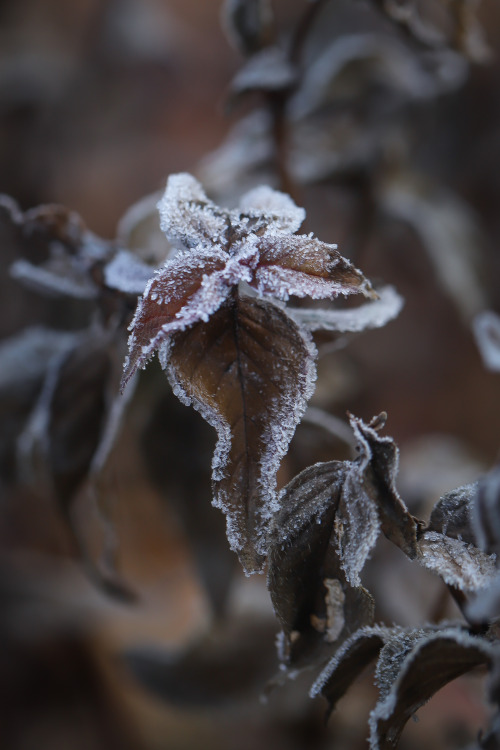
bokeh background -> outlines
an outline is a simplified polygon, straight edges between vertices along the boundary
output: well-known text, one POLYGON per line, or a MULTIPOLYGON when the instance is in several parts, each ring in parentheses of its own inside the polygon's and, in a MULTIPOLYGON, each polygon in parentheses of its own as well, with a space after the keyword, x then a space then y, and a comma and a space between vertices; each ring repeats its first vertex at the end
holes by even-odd
MULTIPOLYGON (((118 542, 120 575, 138 596, 131 605, 99 592, 83 572, 53 498, 26 483, 16 467, 16 446, 41 384, 30 384, 21 394, 0 376, 2 494, 0 520, 0 741, 6 750, 110 749, 171 750, 194 748, 365 748, 366 719, 377 695, 369 677, 356 685, 325 727, 322 703, 308 701, 308 675, 261 698, 266 682, 278 669, 273 643, 277 629, 262 576, 245 580, 225 546, 222 517, 210 507, 209 478, 213 436, 198 417, 175 402, 159 369, 152 367, 140 384, 107 469, 106 500, 118 542), (156 692, 143 688, 122 656, 137 647, 161 649, 162 678, 156 692)), ((347 410, 365 419, 387 410, 387 431, 401 447, 400 492, 415 513, 424 518, 442 493, 476 478, 500 459, 500 375, 485 368, 472 333, 473 316, 483 309, 500 310, 500 9, 495 0, 484 0, 477 11, 491 55, 470 63, 455 50, 448 78, 436 74, 437 64, 426 58, 415 73, 408 61, 421 54, 421 45, 381 16, 376 3, 325 2, 303 45, 302 67, 310 71, 332 43, 355 34, 386 34, 404 49, 373 45, 334 58, 341 72, 315 97, 314 76, 307 78, 288 114, 288 176, 296 200, 307 210, 307 229, 326 241, 333 242, 372 279, 393 284, 406 300, 402 314, 385 328, 342 342, 320 338, 319 379, 313 405, 344 421, 347 410)), ((264 113, 273 107, 265 76, 247 95, 231 83, 245 60, 223 30, 220 0, 16 0, 0 5, 0 192, 10 195, 24 209, 55 202, 75 210, 96 235, 113 240, 118 222, 133 202, 162 189, 169 173, 194 171, 218 200, 230 203, 250 185, 265 181, 283 188, 264 113)), ((464 748, 488 718, 483 675, 473 675, 442 690, 404 734, 401 748, 464 748)), ((436 612, 458 616, 433 579, 419 572, 382 544, 371 562, 366 581, 377 588, 380 620, 416 625, 436 612)), ((67 330, 78 325, 79 311, 27 290, 9 276, 9 266, 23 250, 3 239, 1 254, 1 337, 6 341, 34 323, 67 330)), ((308 421, 299 427, 280 475, 281 484, 311 462, 349 456, 342 440, 308 421)), ((303 0, 278 0, 273 4, 278 42, 296 35, 309 5, 303 0)), ((91 539, 96 521, 86 506, 81 513, 91 539)))

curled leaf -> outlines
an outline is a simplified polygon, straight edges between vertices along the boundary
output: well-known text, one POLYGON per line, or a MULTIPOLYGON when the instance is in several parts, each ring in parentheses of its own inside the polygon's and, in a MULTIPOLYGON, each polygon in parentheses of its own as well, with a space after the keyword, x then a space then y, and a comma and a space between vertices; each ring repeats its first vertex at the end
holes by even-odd
POLYGON ((381 690, 381 698, 370 716, 370 750, 389 750, 397 746, 402 730, 410 717, 441 688, 449 682, 476 667, 491 664, 495 651, 494 647, 484 639, 472 636, 457 628, 446 628, 436 632, 416 631, 394 638, 382 649, 375 677, 381 690))

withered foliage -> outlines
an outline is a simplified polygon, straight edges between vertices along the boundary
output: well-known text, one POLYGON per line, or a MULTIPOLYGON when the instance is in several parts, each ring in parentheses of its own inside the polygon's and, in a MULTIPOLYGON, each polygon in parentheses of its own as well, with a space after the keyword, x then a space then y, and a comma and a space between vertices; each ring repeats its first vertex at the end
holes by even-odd
MULTIPOLYGON (((311 1, 287 39, 279 33, 269 0, 227 0, 222 9, 224 29, 245 60, 228 88, 228 109, 248 108, 223 144, 200 164, 197 178, 187 173, 171 174, 163 194, 143 199, 123 216, 113 242, 97 238, 74 212, 52 204, 22 212, 11 198, 0 197, 0 229, 12 285, 34 302, 31 311, 24 302, 0 346, 0 407, 6 426, 0 445, 1 486, 48 500, 62 517, 71 546, 92 581, 111 599, 132 606, 140 596, 117 572, 117 537, 110 508, 109 471, 131 407, 136 410, 131 425, 152 482, 175 509, 191 548, 213 618, 183 650, 139 644, 121 650, 119 663, 147 692, 185 711, 241 705, 257 692, 286 690, 294 678, 309 679, 309 697, 326 699, 328 717, 356 681, 372 669, 378 694, 366 728, 371 750, 396 748, 408 720, 440 689, 468 671, 488 672, 488 697, 495 711, 473 750, 496 748, 500 740, 500 571, 500 476, 498 467, 421 505, 406 497, 396 441, 385 433, 386 412, 367 420, 348 413, 348 423, 316 407, 308 423, 332 431, 326 450, 305 451, 314 460, 295 461, 301 426, 315 391, 319 356, 335 354, 361 333, 384 326, 398 317, 405 303, 398 290, 356 267, 377 267, 367 252, 393 230, 426 252, 425 281, 441 287, 459 321, 473 334, 486 367, 494 374, 500 370, 500 326, 493 296, 478 271, 477 254, 487 244, 476 216, 433 167, 424 170, 413 146, 427 110, 446 111, 443 99, 461 89, 473 65, 491 60, 474 1, 311 1), (387 551, 408 575, 405 596, 412 597, 413 580, 434 581, 443 594, 415 623, 395 624, 384 608, 387 567, 380 563, 387 551), (231 611, 231 595, 239 561, 246 575, 264 572, 275 618, 231 611), (304 222, 315 216, 313 190, 330 190, 340 237, 299 233, 304 222), (98 526, 80 522, 97 510, 98 526), (455 604, 455 619, 448 619, 449 603, 455 604)), ((324 403, 352 374, 348 371, 319 384, 324 403)))

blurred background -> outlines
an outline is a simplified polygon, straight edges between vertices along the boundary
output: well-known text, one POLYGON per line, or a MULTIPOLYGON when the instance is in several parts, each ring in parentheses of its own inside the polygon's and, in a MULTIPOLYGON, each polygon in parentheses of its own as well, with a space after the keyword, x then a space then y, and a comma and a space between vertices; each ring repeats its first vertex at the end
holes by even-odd
MULTIPOLYGON (((42 204, 62 204, 77 213, 106 247, 115 237, 128 248, 145 252, 157 242, 151 201, 127 215, 130 205, 162 190, 170 172, 193 171, 216 201, 230 206, 251 186, 266 183, 289 192, 308 211, 304 230, 333 243, 375 282, 393 284, 406 301, 400 316, 384 328, 353 337, 319 336, 319 383, 311 405, 345 422, 347 410, 366 420, 384 410, 388 412, 387 431, 401 448, 399 490, 414 514, 425 519, 441 494, 479 477, 500 459, 500 374, 485 365, 473 335, 474 319, 486 309, 500 314, 500 5, 484 0, 459 22, 449 13, 454 3, 417 3, 419 15, 405 20, 376 2, 275 0, 271 19, 267 3, 222 3, 218 0, 8 0, 0 5, 0 191, 12 197, 23 212, 42 204), (244 6, 260 9, 255 17, 237 15, 244 6)), ((103 526, 91 492, 82 492, 73 509, 91 549, 99 533, 113 537, 121 583, 133 596, 107 592, 86 574, 54 492, 19 468, 20 445, 39 415, 49 356, 60 350, 46 335, 22 338, 34 325, 73 336, 89 324, 89 302, 42 294, 10 276, 9 267, 22 257, 43 264, 45 256, 28 231, 21 238, 9 211, 3 209, 1 225, 0 464, 1 471, 0 558, 0 741, 6 750, 112 749, 171 750, 194 748, 365 748, 366 721, 377 694, 369 678, 355 685, 326 726, 323 703, 306 698, 313 674, 261 696, 278 667, 274 644, 277 628, 262 575, 245 580, 226 544, 223 517, 210 506, 211 428, 174 399, 156 364, 143 375, 114 444, 99 492, 108 516, 103 526), (158 667, 151 673, 144 655, 153 655, 158 667)), ((366 585, 375 592, 380 622, 416 625, 435 614, 458 616, 436 582, 380 543, 366 574, 366 585)), ((401 748, 465 748, 488 718, 481 675, 450 684, 420 713, 422 721, 405 729, 401 748)), ((349 447, 340 436, 306 419, 299 427, 280 473, 280 485, 315 461, 349 458, 349 447)), ((85 464, 93 429, 83 394, 100 376, 85 357, 73 363, 79 386, 67 393, 60 410, 77 424, 79 438, 69 459, 85 464)), ((81 476, 70 493, 80 493, 81 476)), ((123 318, 134 309, 128 300, 123 318)))

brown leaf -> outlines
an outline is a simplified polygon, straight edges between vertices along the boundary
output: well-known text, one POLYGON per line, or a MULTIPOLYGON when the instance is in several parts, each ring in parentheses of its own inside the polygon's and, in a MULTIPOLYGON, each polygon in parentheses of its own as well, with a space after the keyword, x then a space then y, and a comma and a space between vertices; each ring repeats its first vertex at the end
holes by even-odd
POLYGON ((286 299, 288 295, 317 298, 333 298, 340 294, 344 295, 362 293, 367 297, 376 298, 377 296, 362 273, 340 254, 336 246, 305 235, 292 235, 290 236, 265 236, 258 243, 260 258, 252 285, 262 293, 275 295, 286 299))
POLYGON ((238 554, 247 573, 261 569, 266 555, 268 524, 277 507, 275 495, 276 472, 312 391, 315 374, 312 345, 304 333, 276 305, 234 293, 211 318, 174 335, 171 346, 160 354, 160 359, 169 359, 168 371, 175 393, 186 403, 193 404, 207 421, 217 429, 219 439, 213 460, 214 504, 226 513, 228 536, 231 546, 238 554))
POLYGON ((367 591, 360 586, 352 586, 347 582, 341 559, 335 545, 342 528, 335 520, 345 482, 351 468, 349 462, 330 462, 310 467, 302 472, 285 488, 280 497, 282 508, 275 518, 269 553, 268 586, 275 610, 283 629, 280 657, 289 664, 295 664, 321 650, 322 644, 335 642, 337 646, 356 629, 373 621, 373 602, 367 591))
POLYGON ((333 711, 338 701, 372 661, 376 659, 380 651, 389 637, 397 632, 397 628, 386 628, 378 626, 360 628, 344 643, 320 674, 310 690, 311 698, 321 695, 325 697, 329 704, 328 715, 333 711))
POLYGON ((132 332, 129 341, 129 354, 125 367, 122 383, 122 390, 138 368, 142 367, 170 334, 202 319, 207 319, 209 315, 223 300, 227 290, 216 292, 212 303, 201 299, 204 276, 224 268, 224 259, 215 253, 204 252, 194 256, 183 253, 168 261, 149 282, 139 303, 131 328, 132 332), (183 317, 178 316, 183 309, 183 317))
POLYGON ((472 636, 456 628, 450 628, 435 632, 415 631, 414 635, 395 638, 385 646, 381 653, 376 677, 383 696, 370 715, 371 736, 370 741, 371 750, 389 750, 396 747, 405 724, 414 713, 441 688, 449 682, 476 667, 491 663, 494 656, 494 647, 482 638, 472 636))
POLYGON ((451 538, 458 539, 468 543, 475 543, 474 533, 471 526, 471 514, 474 500, 478 487, 477 483, 473 483, 458 488, 443 495, 436 504, 431 513, 427 530, 441 533, 451 538))

